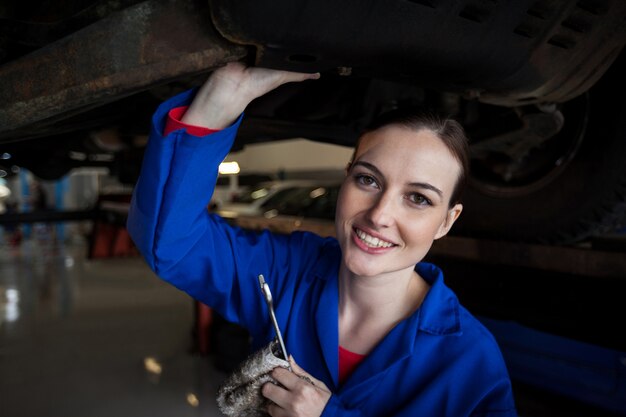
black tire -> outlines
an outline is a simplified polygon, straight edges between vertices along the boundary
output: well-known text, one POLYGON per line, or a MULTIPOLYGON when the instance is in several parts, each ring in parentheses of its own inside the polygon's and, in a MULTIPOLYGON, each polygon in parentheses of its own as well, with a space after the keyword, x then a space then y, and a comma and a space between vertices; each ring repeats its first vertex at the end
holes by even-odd
POLYGON ((626 54, 622 53, 606 74, 587 94, 562 105, 566 123, 560 135, 567 135, 571 148, 568 156, 542 177, 522 187, 493 187, 475 179, 471 180, 464 199, 464 211, 455 228, 455 232, 476 237, 551 243, 573 243, 591 236, 613 231, 623 226, 626 219, 626 87, 626 54))

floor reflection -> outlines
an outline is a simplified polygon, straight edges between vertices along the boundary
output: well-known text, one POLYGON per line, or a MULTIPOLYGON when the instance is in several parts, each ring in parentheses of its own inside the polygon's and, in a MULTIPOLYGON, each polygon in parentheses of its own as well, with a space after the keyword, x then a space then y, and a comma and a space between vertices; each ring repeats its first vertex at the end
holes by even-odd
POLYGON ((90 261, 85 258, 86 245, 81 242, 61 245, 49 240, 24 240, 16 247, 6 244, 0 246, 0 415, 13 417, 28 416, 91 416, 218 416, 214 400, 215 392, 224 375, 212 369, 210 358, 190 354, 194 305, 187 296, 157 279, 140 259, 111 259, 90 261))

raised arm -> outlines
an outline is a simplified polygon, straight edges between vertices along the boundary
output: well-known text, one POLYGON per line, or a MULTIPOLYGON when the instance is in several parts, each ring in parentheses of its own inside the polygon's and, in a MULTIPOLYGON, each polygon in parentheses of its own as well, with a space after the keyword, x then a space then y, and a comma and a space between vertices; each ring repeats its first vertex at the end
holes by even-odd
POLYGON ((137 246, 149 265, 159 276, 198 299, 217 308, 227 319, 245 323, 257 313, 252 307, 243 306, 247 292, 258 291, 255 274, 263 273, 269 275, 268 268, 274 265, 273 256, 275 241, 265 234, 260 236, 229 227, 216 216, 209 215, 207 209, 216 181, 219 163, 224 159, 233 143, 241 113, 250 101, 285 83, 317 78, 318 74, 302 74, 256 68, 248 68, 238 63, 232 63, 215 71, 197 93, 188 92, 167 101, 155 113, 150 137, 144 156, 141 174, 135 188, 128 219, 128 229, 137 246), (176 130, 166 136, 161 135, 169 109, 183 105, 190 105, 182 121, 189 124, 223 130, 204 137, 195 137, 182 130, 176 130), (243 284, 237 280, 252 278, 252 282, 243 284))

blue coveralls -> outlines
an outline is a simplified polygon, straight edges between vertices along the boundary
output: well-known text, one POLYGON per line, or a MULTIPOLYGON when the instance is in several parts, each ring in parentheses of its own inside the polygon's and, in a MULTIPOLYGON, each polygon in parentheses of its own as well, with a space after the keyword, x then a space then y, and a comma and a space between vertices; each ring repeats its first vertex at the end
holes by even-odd
POLYGON ((134 192, 128 222, 129 232, 150 266, 160 277, 215 309, 228 320, 247 327, 257 348, 269 342, 274 334, 257 280, 259 274, 265 275, 274 296, 278 323, 283 330, 287 348, 301 367, 326 384, 333 394, 322 416, 370 416, 455 417, 472 416, 507 417, 516 415, 509 378, 499 349, 490 333, 460 305, 456 296, 444 285, 442 272, 433 264, 421 263, 416 266, 418 273, 432 286, 423 303, 413 315, 398 324, 363 361, 342 385, 338 384, 338 275, 341 253, 337 240, 299 231, 288 236, 249 232, 231 226, 206 210, 216 181, 218 164, 225 158, 234 140, 241 118, 232 126, 206 137, 194 137, 181 130, 162 136, 167 113, 171 108, 188 104, 193 95, 192 90, 162 103, 154 116, 150 139, 145 152, 142 171, 134 192))

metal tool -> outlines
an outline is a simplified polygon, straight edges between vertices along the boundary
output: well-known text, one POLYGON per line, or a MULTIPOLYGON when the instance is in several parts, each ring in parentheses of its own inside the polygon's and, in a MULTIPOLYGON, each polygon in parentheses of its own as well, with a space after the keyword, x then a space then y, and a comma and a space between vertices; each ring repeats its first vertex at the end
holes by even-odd
MULTIPOLYGON (((286 361, 289 361, 289 357, 284 343, 280 329, 277 322, 273 306, 273 300, 271 292, 268 284, 266 283, 263 274, 258 276, 259 283, 269 310, 271 319, 284 357, 286 361)), ((289 366, 289 370, 291 370, 291 366, 289 366)))

